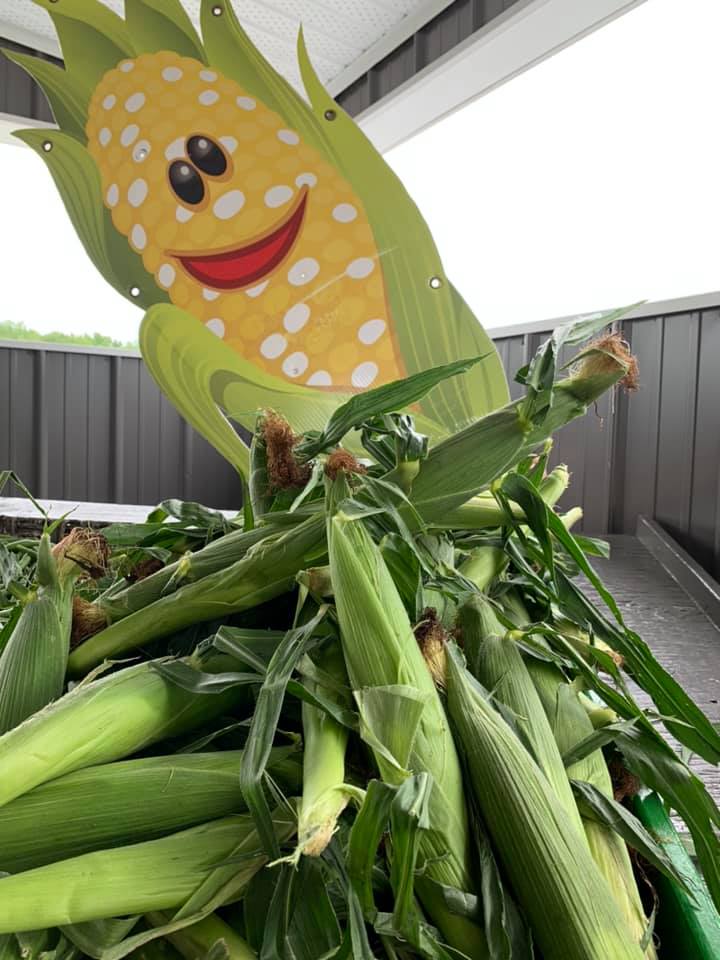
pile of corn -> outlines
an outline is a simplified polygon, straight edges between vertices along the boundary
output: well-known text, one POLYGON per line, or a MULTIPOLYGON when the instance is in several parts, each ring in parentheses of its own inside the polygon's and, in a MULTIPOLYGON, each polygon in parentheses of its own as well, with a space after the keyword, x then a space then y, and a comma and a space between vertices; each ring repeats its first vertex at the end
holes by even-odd
POLYGON ((679 960, 677 948, 663 949, 669 889, 688 921, 685 957, 718 957, 718 812, 704 788, 664 737, 661 722, 683 746, 717 763, 718 734, 626 624, 586 558, 604 553, 604 544, 571 533, 579 513, 555 508, 568 485, 567 469, 547 466, 552 433, 633 372, 633 360, 618 338, 607 337, 586 349, 565 379, 554 379, 553 343, 545 344, 525 377, 527 395, 429 449, 405 412, 441 379, 437 370, 378 388, 337 411, 323 432, 296 438, 278 414, 263 412, 253 441, 251 478, 242 514, 233 520, 194 504, 166 503, 143 525, 74 532, 53 547, 49 535, 20 551, 36 564, 29 584, 2 608, 0 690, 0 958, 304 958, 526 960, 679 960), (688 824, 699 871, 669 830, 661 836, 641 823, 658 796, 688 824), (577 584, 578 573, 589 577, 608 609, 597 608, 577 584), (625 679, 645 688, 657 712, 638 708, 625 679), (366 457, 352 455, 341 442, 351 430, 363 445, 366 457))

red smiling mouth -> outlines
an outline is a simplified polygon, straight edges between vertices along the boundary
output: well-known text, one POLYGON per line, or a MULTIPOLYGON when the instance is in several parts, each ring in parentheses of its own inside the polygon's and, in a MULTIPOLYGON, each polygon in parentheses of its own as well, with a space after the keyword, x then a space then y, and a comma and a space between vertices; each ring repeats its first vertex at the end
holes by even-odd
POLYGON ((284 261, 291 251, 302 227, 307 203, 307 186, 302 192, 295 207, 280 225, 262 237, 240 247, 204 254, 173 253, 189 275, 207 287, 223 290, 239 289, 255 284, 273 271, 284 261))

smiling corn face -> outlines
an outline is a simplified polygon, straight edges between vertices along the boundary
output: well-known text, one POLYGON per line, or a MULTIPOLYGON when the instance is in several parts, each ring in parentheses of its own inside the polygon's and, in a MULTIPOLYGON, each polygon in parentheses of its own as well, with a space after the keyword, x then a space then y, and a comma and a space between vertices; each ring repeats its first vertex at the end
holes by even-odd
POLYGON ((91 99, 87 125, 88 145, 101 173, 104 199, 116 227, 142 257, 145 266, 176 305, 192 313, 231 348, 272 375, 318 388, 365 388, 405 375, 393 340, 379 256, 362 203, 345 180, 273 112, 230 79, 192 59, 163 51, 126 60, 105 75, 91 99))

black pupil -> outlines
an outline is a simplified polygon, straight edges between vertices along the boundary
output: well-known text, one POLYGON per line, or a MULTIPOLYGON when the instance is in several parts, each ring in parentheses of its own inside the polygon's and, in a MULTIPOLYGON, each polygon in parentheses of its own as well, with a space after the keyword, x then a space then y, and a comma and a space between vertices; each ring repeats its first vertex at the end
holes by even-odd
POLYGON ((210 176, 221 176, 226 172, 228 163, 225 154, 220 146, 208 137, 202 136, 193 136, 187 140, 187 154, 197 168, 204 173, 210 176))
POLYGON ((186 203, 194 205, 201 203, 205 195, 205 187, 201 177, 195 168, 186 161, 179 160, 173 162, 169 169, 169 178, 172 188, 179 199, 186 203))

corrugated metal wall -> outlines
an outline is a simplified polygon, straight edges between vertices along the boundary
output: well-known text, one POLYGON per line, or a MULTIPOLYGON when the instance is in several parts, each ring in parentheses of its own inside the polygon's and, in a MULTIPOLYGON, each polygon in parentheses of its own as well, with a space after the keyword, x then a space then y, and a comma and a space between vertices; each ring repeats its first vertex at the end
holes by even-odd
MULTIPOLYGON (((717 306, 704 303, 693 309, 639 316, 621 322, 620 329, 639 361, 640 389, 632 394, 617 392, 613 398, 605 398, 586 418, 566 427, 557 437, 553 461, 568 463, 574 476, 565 503, 582 505, 585 512, 584 530, 594 533, 617 532, 634 533, 638 514, 654 518, 716 578, 720 578, 720 339, 720 297, 717 306)), ((496 342, 508 373, 513 375, 550 331, 546 329, 502 336, 496 342)))
MULTIPOLYGON (((53 122, 53 116, 44 94, 32 78, 21 68, 0 54, 0 112, 26 118, 49 122, 53 122)), ((3 39, 1 46, 12 51, 32 54, 55 63, 60 62, 47 55, 3 39)))
MULTIPOLYGON (((639 513, 657 519, 712 575, 720 575, 720 297, 697 298, 682 310, 636 311, 620 328, 640 362, 640 390, 603 398, 586 417, 565 427, 556 438, 552 461, 568 463, 574 477, 565 505, 582 504, 585 514, 583 529, 589 533, 634 532, 639 513)), ((240 503, 240 486, 234 471, 182 419, 160 393, 137 355, 36 345, 0 344, 0 468, 13 468, 38 496, 62 499, 152 504, 172 495, 218 507, 231 508, 240 503)), ((510 378, 529 359, 552 328, 534 327, 502 332, 495 340, 510 378)), ((522 388, 512 383, 514 397, 522 388)))
MULTIPOLYGON (((434 62, 520 0, 456 0, 451 5, 426 24, 409 39, 364 74, 337 97, 338 102, 352 115, 360 113, 434 62)), ((32 79, 21 69, 0 56, 0 112, 52 122, 52 116, 44 96, 32 79)), ((31 53, 37 53, 3 39, 2 46, 31 53)))
POLYGON ((354 117, 387 95, 511 7, 520 0, 456 0, 400 46, 360 77, 335 99, 354 117))
POLYGON ((199 501, 213 507, 232 508, 241 504, 241 486, 235 471, 180 416, 160 392, 139 356, 106 351, 0 343, 0 469, 12 468, 38 498, 152 505, 170 496, 199 501))

